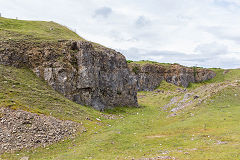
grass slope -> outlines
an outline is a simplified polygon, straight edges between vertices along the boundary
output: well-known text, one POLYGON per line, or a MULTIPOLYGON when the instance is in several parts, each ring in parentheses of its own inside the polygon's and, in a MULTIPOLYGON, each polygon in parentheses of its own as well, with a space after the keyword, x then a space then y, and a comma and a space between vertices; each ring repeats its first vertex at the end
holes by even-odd
MULTIPOLYGON (((30 71, 23 69, 17 69, 1 66, 1 74, 5 76, 1 81, 1 87, 4 92, 0 94, 8 102, 12 100, 19 105, 13 105, 14 107, 21 106, 30 110, 45 113, 53 112, 53 115, 62 118, 82 121, 87 131, 73 139, 68 140, 43 148, 10 154, 5 154, 0 157, 3 159, 19 159, 24 156, 28 156, 31 159, 55 159, 59 160, 70 159, 122 159, 143 158, 141 157, 151 158, 159 156, 170 156, 179 159, 240 159, 240 154, 239 150, 240 144, 240 139, 239 135, 240 129, 239 123, 240 105, 240 87, 229 86, 213 95, 203 103, 194 107, 186 107, 178 116, 172 117, 166 117, 169 113, 162 110, 161 108, 170 101, 172 97, 184 94, 174 91, 176 88, 170 84, 165 83, 157 89, 165 91, 159 93, 155 91, 151 92, 139 92, 139 100, 140 108, 118 108, 101 113, 95 111, 85 107, 80 106, 65 99, 60 95, 53 91, 42 81, 37 79, 30 71), (85 116, 89 116, 91 120, 84 120, 85 116), (102 120, 96 122, 96 117, 102 120), (77 117, 75 111, 80 114, 77 117), (105 116, 114 117, 109 119, 105 116), (12 85, 19 86, 13 88, 12 85), (32 107, 26 105, 30 103, 32 107), (18 90, 23 91, 20 94, 18 90), (53 107, 55 103, 59 104, 53 107), (59 105, 62 107, 55 108, 59 105)), ((218 69, 216 78, 207 82, 196 84, 187 89, 189 92, 209 84, 230 83, 240 79, 240 70, 231 70, 227 73, 223 75, 223 70, 218 69)))
POLYGON ((54 22, 38 21, 31 21, 21 20, 9 19, 0 17, 0 41, 3 40, 28 40, 35 41, 48 40, 52 41, 61 40, 84 40, 74 32, 65 27, 54 22))

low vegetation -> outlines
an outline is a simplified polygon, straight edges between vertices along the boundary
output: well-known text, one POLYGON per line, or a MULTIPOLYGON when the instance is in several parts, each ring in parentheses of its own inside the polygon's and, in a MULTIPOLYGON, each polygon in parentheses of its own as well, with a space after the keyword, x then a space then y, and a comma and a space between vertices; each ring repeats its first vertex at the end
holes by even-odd
POLYGON ((131 64, 130 63, 140 64, 138 65, 152 64, 156 64, 161 65, 167 67, 171 66, 172 65, 180 65, 177 63, 172 64, 170 63, 162 63, 148 60, 144 60, 138 61, 127 60, 127 63, 131 64))

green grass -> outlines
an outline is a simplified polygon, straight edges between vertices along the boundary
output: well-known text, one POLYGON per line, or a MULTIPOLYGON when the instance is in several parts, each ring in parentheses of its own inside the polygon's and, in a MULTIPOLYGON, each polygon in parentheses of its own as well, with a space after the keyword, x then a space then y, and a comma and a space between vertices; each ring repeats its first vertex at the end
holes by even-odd
POLYGON ((9 19, 0 17, 0 41, 3 40, 24 40, 39 41, 46 40, 50 41, 63 40, 85 40, 82 38, 74 32, 65 27, 54 22, 38 21, 31 21, 21 20, 9 19))
MULTIPOLYGON (((173 64, 167 63, 161 63, 153 61, 146 60, 136 61, 127 60, 127 61, 129 64, 133 63, 141 65, 152 64, 157 64, 167 67, 171 66, 173 64)), ((175 64, 177 64, 176 62, 175 64)))
MULTIPOLYGON (((78 121, 82 121, 87 131, 79 135, 75 139, 71 139, 51 145, 45 148, 39 148, 31 150, 27 150, 11 154, 2 154, 1 159, 18 159, 26 155, 32 159, 55 159, 59 160, 70 159, 126 159, 146 157, 170 156, 185 160, 203 159, 240 159, 240 154, 239 150, 240 144, 240 139, 239 135, 240 129, 239 123, 240 105, 240 87, 228 87, 212 96, 206 103, 203 103, 194 108, 190 107, 186 108, 182 113, 175 117, 167 118, 168 112, 162 111, 161 107, 168 103, 172 97, 182 95, 182 93, 174 92, 170 94, 151 92, 139 92, 139 100, 140 108, 135 108, 123 107, 105 111, 104 115, 114 115, 118 119, 107 119, 101 116, 100 113, 89 108, 74 103, 66 99, 47 86, 44 82, 40 80, 30 71, 26 69, 17 69, 10 67, 5 67, 1 66, 1 75, 5 75, 1 78, 1 96, 1 103, 11 105, 15 108, 21 107, 34 112, 40 112, 46 114, 53 112, 53 115, 62 119, 68 119, 78 121), (83 120, 86 116, 91 117, 92 121, 83 120), (96 117, 101 118, 100 123, 95 120, 96 117), (227 144, 216 144, 220 141, 227 144), (13 105, 14 101, 17 104, 13 105)), ((211 83, 227 82, 230 80, 240 79, 240 70, 232 70, 223 76, 222 70, 217 70, 217 78, 205 83, 200 83, 198 87, 211 83)), ((174 91, 177 87, 164 82, 158 89, 174 91)), ((193 91, 193 88, 188 89, 193 91)))
POLYGON ((177 89, 178 88, 182 88, 184 87, 180 87, 172 84, 171 83, 167 83, 167 82, 163 80, 160 84, 156 89, 162 90, 165 91, 173 91, 177 89))

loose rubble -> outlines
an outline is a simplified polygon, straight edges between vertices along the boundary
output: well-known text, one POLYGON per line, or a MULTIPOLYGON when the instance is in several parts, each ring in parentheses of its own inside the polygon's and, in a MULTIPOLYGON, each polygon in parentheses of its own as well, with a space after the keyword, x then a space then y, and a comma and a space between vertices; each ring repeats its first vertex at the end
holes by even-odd
POLYGON ((10 152, 20 150, 26 148, 30 148, 49 145, 50 144, 61 140, 67 137, 72 137, 79 131, 83 128, 79 123, 74 122, 70 121, 66 121, 60 120, 50 116, 40 115, 28 112, 21 110, 15 110, 8 108, 2 107, 0 110, 0 154, 6 152, 10 152))

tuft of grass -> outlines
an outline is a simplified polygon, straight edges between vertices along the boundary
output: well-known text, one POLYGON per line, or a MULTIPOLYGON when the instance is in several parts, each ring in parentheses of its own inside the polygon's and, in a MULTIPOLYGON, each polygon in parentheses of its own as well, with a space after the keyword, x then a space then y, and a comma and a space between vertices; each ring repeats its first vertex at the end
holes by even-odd
POLYGON ((140 69, 139 68, 138 66, 134 66, 132 69, 132 71, 136 74, 138 74, 140 69))
POLYGON ((127 60, 127 63, 131 63, 135 61, 129 60, 127 60))

